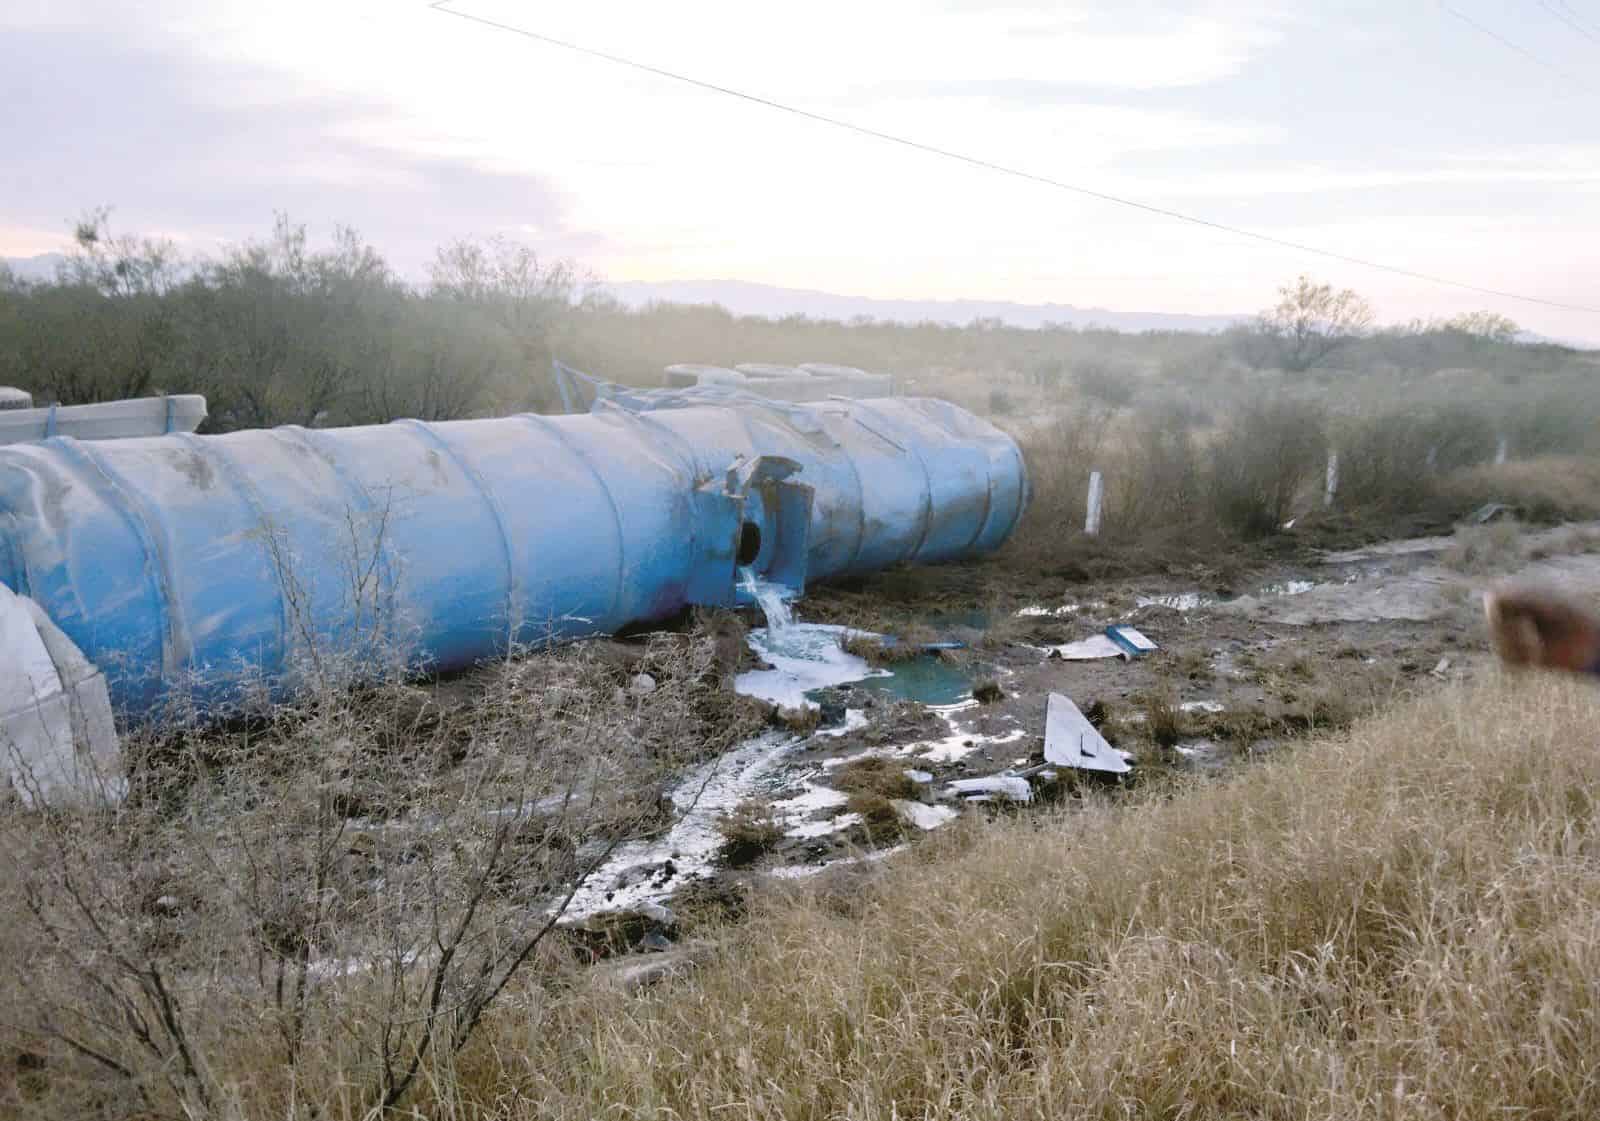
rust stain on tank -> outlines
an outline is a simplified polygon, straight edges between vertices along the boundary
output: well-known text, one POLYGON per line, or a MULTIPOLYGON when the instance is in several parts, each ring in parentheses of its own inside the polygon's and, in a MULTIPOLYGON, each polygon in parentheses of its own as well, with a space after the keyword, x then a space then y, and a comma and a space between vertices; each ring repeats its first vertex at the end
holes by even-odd
POLYGON ((215 474, 209 462, 195 450, 187 448, 169 450, 164 453, 178 471, 196 488, 202 491, 210 490, 215 484, 215 474))

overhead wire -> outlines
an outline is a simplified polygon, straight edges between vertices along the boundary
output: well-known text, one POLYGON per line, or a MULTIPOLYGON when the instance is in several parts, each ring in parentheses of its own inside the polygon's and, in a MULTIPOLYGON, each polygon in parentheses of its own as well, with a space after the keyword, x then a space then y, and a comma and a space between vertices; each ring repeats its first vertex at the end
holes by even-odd
POLYGON ((454 0, 436 0, 428 5, 431 10, 548 45, 849 132, 1040 185, 1289 250, 1487 296, 1565 310, 1600 315, 1600 306, 1576 304, 1483 286, 1299 242, 1105 192, 834 117, 526 28, 450 7, 454 0))
POLYGON ((1600 37, 1591 31, 1573 16, 1544 0, 1539 0, 1540 6, 1549 13, 1586 38, 1600 45, 1600 37))
POLYGON ((1554 73, 1572 85, 1592 93, 1600 92, 1600 89, 1520 45, 1451 5, 1440 0, 1440 7, 1449 14, 1516 53, 1528 59, 1537 65, 1554 73))

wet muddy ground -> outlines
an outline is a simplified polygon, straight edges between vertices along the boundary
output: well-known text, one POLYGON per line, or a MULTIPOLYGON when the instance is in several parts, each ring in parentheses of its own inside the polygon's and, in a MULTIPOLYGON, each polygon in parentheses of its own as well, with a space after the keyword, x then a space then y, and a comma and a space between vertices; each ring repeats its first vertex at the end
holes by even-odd
POLYGON ((667 834, 620 850, 572 904, 576 922, 673 906, 683 892, 734 892, 758 877, 793 878, 879 857, 967 813, 993 813, 998 804, 1048 801, 1085 777, 1045 763, 1045 713, 1051 692, 1069 698, 1135 767, 1127 782, 1160 772, 1224 773, 1308 733, 1331 730, 1394 700, 1490 669, 1479 594, 1487 583, 1510 572, 1600 594, 1600 560, 1592 526, 1525 533, 1513 527, 1481 527, 1497 535, 1498 553, 1485 559, 1453 537, 1419 539, 1341 553, 1309 553, 1220 586, 1174 579, 1072 584, 1051 595, 1032 580, 1008 590, 986 572, 985 605, 907 600, 880 604, 870 630, 861 620, 861 591, 817 589, 793 607, 793 630, 785 640, 751 618, 750 646, 761 668, 739 676, 739 686, 780 703, 798 731, 781 727, 690 773, 672 795, 683 815, 667 834), (1113 624, 1130 624, 1159 647, 1144 656, 1072 660, 1058 655, 1113 624), (945 648, 904 659, 869 639, 853 644, 863 633, 945 648))

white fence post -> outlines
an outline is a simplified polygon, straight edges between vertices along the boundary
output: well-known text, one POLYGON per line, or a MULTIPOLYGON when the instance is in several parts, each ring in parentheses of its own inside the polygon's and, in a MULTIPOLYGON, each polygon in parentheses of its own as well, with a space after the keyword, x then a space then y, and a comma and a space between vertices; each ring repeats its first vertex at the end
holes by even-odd
POLYGON ((1087 509, 1085 531, 1088 536, 1098 536, 1101 524, 1103 493, 1103 480, 1100 471, 1091 471, 1087 499, 1087 509))
POLYGON ((1333 503, 1337 492, 1339 477, 1338 451, 1332 451, 1329 455, 1326 468, 1324 506, 1329 508, 1333 503))
POLYGON ((1507 461, 1508 455, 1508 440, 1504 435, 1500 435, 1498 439, 1495 461, 1495 465, 1502 465, 1507 461))

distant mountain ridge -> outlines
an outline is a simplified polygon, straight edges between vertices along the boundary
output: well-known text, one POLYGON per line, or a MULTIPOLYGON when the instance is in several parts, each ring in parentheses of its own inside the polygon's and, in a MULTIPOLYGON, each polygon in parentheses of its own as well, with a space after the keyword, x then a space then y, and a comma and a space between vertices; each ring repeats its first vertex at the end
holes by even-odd
MULTIPOLYGON (((1053 324, 1077 327, 1097 326, 1130 332, 1152 330, 1217 331, 1249 317, 1239 316, 1117 311, 1060 304, 1027 304, 1004 301, 885 299, 844 295, 816 290, 787 288, 737 280, 690 280, 661 282, 625 281, 604 285, 625 305, 638 308, 653 302, 708 305, 718 304, 734 314, 775 318, 799 314, 810 318, 846 321, 860 317, 900 323, 936 322, 963 326, 977 319, 994 319, 1013 327, 1038 328, 1053 324)), ((17 278, 28 281, 51 281, 68 258, 59 253, 47 253, 25 258, 0 258, 17 278)))
MULTIPOLYGON (((976 319, 997 320, 1009 326, 1034 329, 1054 325, 1084 328, 1092 326, 1132 333, 1147 331, 1215 332, 1254 319, 1250 314, 1216 315, 1108 310, 1063 304, 1033 304, 965 299, 947 300, 881 299, 723 279, 667 281, 620 281, 602 285, 626 306, 638 308, 654 302, 699 305, 719 305, 736 315, 778 319, 792 315, 847 322, 860 317, 896 323, 935 323, 964 326, 976 319)), ((24 258, 0 258, 0 264, 22 281, 53 281, 68 257, 52 252, 24 258)), ((1551 343, 1585 349, 1600 349, 1600 340, 1546 335, 1526 330, 1518 337, 1522 343, 1551 343)))
POLYGON ((0 266, 7 268, 19 279, 32 282, 54 280, 59 267, 67 262, 65 255, 58 253, 47 253, 24 258, 0 258, 0 266))
POLYGON ((624 304, 637 307, 654 302, 720 305, 735 314, 776 318, 798 314, 812 318, 848 321, 858 317, 905 323, 932 322, 965 325, 976 319, 994 319, 1013 327, 1034 328, 1055 325, 1078 327, 1096 326, 1128 332, 1156 330, 1212 332, 1251 318, 1246 315, 1204 315, 1083 308, 1062 304, 1027 304, 1003 301, 884 299, 850 296, 814 290, 786 288, 736 280, 686 280, 657 282, 623 281, 606 285, 624 304))

